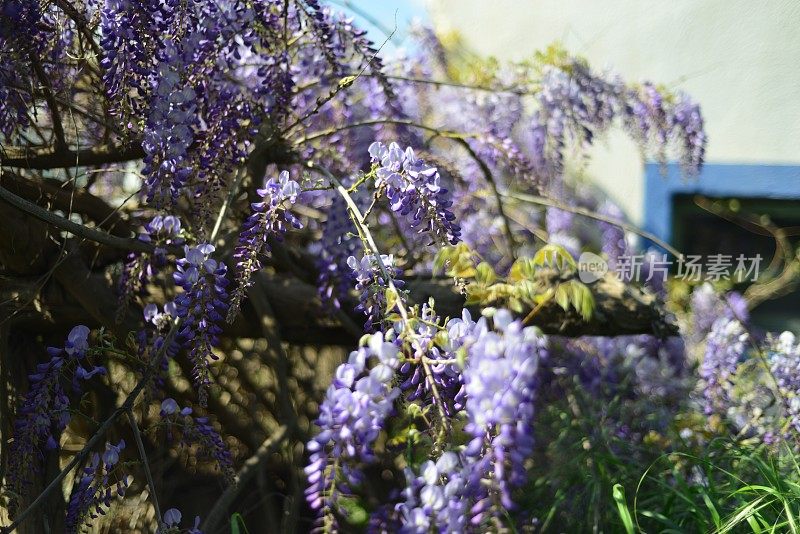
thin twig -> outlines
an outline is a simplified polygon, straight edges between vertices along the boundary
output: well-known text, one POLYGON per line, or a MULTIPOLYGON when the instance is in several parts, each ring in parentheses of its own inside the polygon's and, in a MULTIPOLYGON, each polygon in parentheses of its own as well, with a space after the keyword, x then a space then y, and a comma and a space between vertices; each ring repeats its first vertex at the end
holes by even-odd
POLYGON ((155 511, 158 527, 159 533, 163 527, 162 520, 162 516, 157 496, 154 482, 139 429, 132 410, 129 408, 126 413, 132 429, 142 463, 148 485, 150 489, 150 494, 155 511))
POLYGON ((409 126, 435 133, 439 136, 448 138, 463 137, 461 138, 477 137, 477 134, 470 134, 438 129, 438 128, 420 123, 407 119, 385 118, 378 118, 349 123, 310 133, 294 141, 294 145, 300 145, 309 141, 329 136, 345 130, 361 127, 378 125, 383 124, 391 124, 409 126))
MULTIPOLYGON (((425 78, 421 78, 388 74, 383 74, 387 78, 402 81, 438 86, 497 93, 505 93, 514 94, 520 96, 532 96, 538 94, 538 92, 519 88, 504 86, 499 86, 495 87, 462 83, 445 80, 440 80, 425 78)), ((365 76, 372 76, 372 74, 365 74, 365 76)))
POLYGON ((258 473, 270 456, 287 435, 287 426, 281 426, 273 432, 271 436, 265 441, 251 457, 246 460, 236 476, 237 483, 228 487, 216 501, 203 522, 201 530, 209 534, 213 533, 219 523, 227 513, 231 504, 246 486, 249 481, 258 473))
POLYGON ((220 229, 224 218, 230 205, 234 201, 240 185, 243 179, 245 172, 243 169, 239 169, 230 188, 229 193, 219 212, 211 233, 212 236, 216 236, 220 229))
POLYGON ((502 196, 526 202, 555 208, 574 213, 589 218, 595 219, 622 228, 622 229, 642 236, 668 251, 677 258, 682 258, 683 254, 668 243, 652 233, 643 230, 632 224, 600 214, 590 210, 575 206, 569 205, 547 197, 538 196, 519 193, 501 193, 502 196))
POLYGON ((509 251, 509 255, 514 260, 516 256, 516 246, 509 220, 505 212, 501 196, 491 171, 486 163, 474 150, 467 140, 471 138, 477 138, 479 134, 469 134, 445 130, 406 119, 380 118, 351 123, 311 133, 295 141, 296 146, 315 139, 332 135, 340 131, 353 128, 381 124, 393 124, 409 126, 427 131, 444 138, 449 139, 461 146, 476 163, 480 169, 491 190, 497 204, 499 214, 503 222, 503 228, 509 251))
POLYGON ((6 189, 0 186, 0 199, 17 208, 48 224, 66 231, 74 235, 102 244, 116 248, 141 252, 152 252, 154 249, 153 245, 137 239, 123 238, 82 225, 60 216, 12 193, 6 189))
POLYGON ((50 112, 53 131, 55 138, 55 152, 60 153, 66 150, 68 146, 66 140, 61 117, 60 112, 46 73, 33 53, 31 53, 30 57, 32 68, 41 85, 45 100, 50 112))
MULTIPOLYGON (((365 239, 375 258, 379 268, 390 289, 399 297, 400 294, 395 285, 393 279, 383 261, 379 250, 370 231, 362 213, 351 197, 348 191, 343 185, 340 180, 336 177, 326 168, 309 161, 309 167, 313 169, 317 170, 330 179, 335 185, 336 189, 345 201, 353 216, 353 221, 356 225, 359 232, 365 239)), ((408 314, 402 299, 398 298, 396 304, 402 318, 407 323, 409 319, 408 314)))
POLYGON ((54 0, 54 2, 68 17, 74 21, 77 27, 84 35, 87 42, 98 57, 102 56, 102 52, 95 40, 95 35, 88 22, 80 11, 73 6, 68 0, 54 0))
POLYGON ((290 131, 296 126, 302 123, 307 119, 319 112, 323 106, 334 98, 339 92, 352 86, 355 81, 362 76, 386 44, 392 37, 397 29, 395 28, 367 61, 362 68, 356 75, 343 78, 337 84, 326 96, 317 98, 315 106, 308 111, 302 116, 298 118, 292 123, 284 128, 281 133, 285 134, 290 131))
POLYGON ((497 205, 498 212, 503 222, 503 228, 512 261, 516 259, 516 246, 514 236, 510 224, 509 219, 505 212, 501 194, 491 171, 485 161, 481 158, 478 155, 469 144, 466 139, 460 138, 453 138, 453 140, 459 143, 469 154, 478 165, 486 180, 490 187, 493 196, 497 205))

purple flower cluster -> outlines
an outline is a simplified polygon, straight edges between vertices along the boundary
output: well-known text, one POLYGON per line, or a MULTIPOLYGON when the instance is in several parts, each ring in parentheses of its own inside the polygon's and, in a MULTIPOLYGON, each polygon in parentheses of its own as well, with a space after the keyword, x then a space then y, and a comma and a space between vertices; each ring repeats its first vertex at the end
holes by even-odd
POLYGON ((233 292, 227 320, 232 323, 238 312, 246 291, 251 284, 251 277, 261 266, 259 255, 270 252, 269 241, 270 236, 280 241, 289 228, 302 228, 302 222, 287 208, 295 203, 300 190, 299 184, 290 178, 288 171, 282 171, 277 180, 271 177, 262 189, 257 191, 262 200, 251 205, 253 212, 244 223, 234 254, 236 262, 236 287, 233 292))
POLYGON ((684 172, 690 175, 697 174, 702 165, 706 142, 703 119, 698 106, 684 94, 673 96, 647 82, 637 86, 627 86, 618 76, 593 73, 584 62, 570 58, 562 58, 553 63, 545 65, 542 72, 541 89, 537 94, 538 108, 531 116, 530 125, 526 133, 532 166, 539 183, 553 185, 563 175, 564 151, 570 141, 575 140, 581 149, 592 145, 597 135, 607 130, 618 119, 629 134, 643 149, 654 152, 659 161, 665 162, 667 148, 672 142, 678 150, 684 172))
MULTIPOLYGON (((181 532, 180 525, 182 518, 182 514, 177 508, 170 508, 164 512, 163 519, 163 523, 166 528, 165 534, 171 534, 181 532)), ((186 534, 203 534, 199 528, 200 522, 200 517, 196 516, 192 527, 185 530, 186 534)))
MULTIPOLYGON (((354 256, 350 256, 347 260, 347 264, 351 270, 356 284, 355 288, 359 295, 360 302, 356 308, 367 316, 365 331, 373 331, 380 322, 386 311, 387 302, 385 293, 389 286, 389 280, 386 280, 375 255, 367 254, 359 260, 354 256)), ((380 255, 380 261, 387 270, 395 287, 399 288, 404 285, 397 277, 400 271, 394 267, 394 260, 392 255, 380 255)))
POLYGON ((380 142, 373 142, 368 149, 373 163, 378 164, 376 184, 385 191, 392 211, 398 214, 409 218, 410 226, 419 233, 431 233, 434 242, 442 245, 455 244, 460 240, 460 228, 455 222, 455 216, 450 209, 452 202, 447 190, 441 186, 441 180, 438 170, 416 157, 413 150, 409 147, 404 151, 394 142, 387 146, 380 142))
POLYGON ((547 341, 534 327, 525 328, 505 310, 495 311, 492 330, 486 317, 475 322, 466 310, 461 318, 450 320, 444 328, 437 326, 439 320, 430 308, 424 307, 419 316, 390 328, 386 337, 381 333, 370 335, 366 346, 350 354, 349 361, 339 367, 320 410, 320 434, 309 443, 310 461, 306 471, 309 483, 307 495, 312 508, 319 510, 328 527, 334 524, 337 500, 359 485, 362 475, 353 465, 353 459, 363 464, 373 461, 373 444, 393 409, 394 399, 402 394, 406 401, 422 398, 425 391, 423 374, 415 377, 415 366, 421 368, 423 359, 430 367, 449 418, 465 412, 469 442, 463 454, 446 452, 422 464, 418 470, 406 469, 407 483, 401 500, 392 510, 381 509, 372 523, 387 525, 397 521, 402 532, 428 532, 432 527, 442 532, 464 532, 469 521, 476 527, 502 510, 512 508, 511 491, 525 480, 525 460, 534 452, 532 431, 539 361, 547 357, 547 341), (391 386, 396 376, 405 382, 400 388, 391 386), (460 365, 453 362, 467 361, 461 377, 460 365), (409 351, 401 361, 400 346, 409 351), (371 368, 366 365, 373 356, 376 363, 371 368), (434 362, 438 359, 447 360, 440 365, 434 362))
POLYGON ((436 338, 438 331, 436 326, 440 321, 432 308, 424 305, 420 312, 421 321, 417 322, 415 330, 411 336, 411 348, 416 359, 426 358, 432 379, 436 386, 438 397, 433 395, 432 386, 426 377, 423 366, 413 362, 404 362, 398 370, 403 381, 400 386, 406 394, 407 401, 413 401, 419 399, 424 403, 441 404, 444 413, 451 417, 465 408, 466 396, 461 367, 452 361, 458 359, 458 353, 471 338, 472 334, 481 328, 485 328, 485 319, 480 319, 477 323, 472 321, 469 311, 463 310, 461 318, 452 319, 446 324, 447 336, 446 346, 438 347, 436 338))
MULTIPOLYGON (((618 258, 626 254, 628 248, 624 230, 617 225, 602 221, 598 221, 598 226, 602 232, 601 239, 601 252, 604 253, 608 261, 609 268, 613 270, 617 263, 618 258)), ((599 214, 624 222, 626 218, 621 209, 612 201, 607 199, 602 202, 597 210, 599 214)))
MULTIPOLYGON (((101 10, 100 38, 100 46, 103 52, 101 63, 106 94, 113 110, 130 130, 135 125, 130 122, 131 116, 142 111, 144 97, 148 91, 147 83, 150 72, 148 48, 152 47, 150 41, 153 37, 165 33, 150 30, 151 23, 157 21, 157 11, 149 12, 140 3, 129 0, 106 0, 101 10)), ((176 4, 177 0, 169 0, 163 3, 165 9, 176 4)))
MULTIPOLYGON (((501 137, 499 138, 492 134, 486 134, 477 139, 478 152, 483 156, 486 161, 496 166, 500 165, 509 171, 513 177, 520 179, 527 179, 532 175, 534 167, 532 163, 524 153, 521 147, 511 137, 501 137)), ((533 184, 538 188, 539 184, 533 184)))
POLYGON ((128 476, 117 473, 120 457, 120 453, 125 447, 125 443, 122 439, 117 445, 107 443, 105 452, 101 455, 97 453, 92 454, 89 464, 84 467, 83 471, 72 490, 68 504, 65 523, 65 533, 70 534, 77 534, 83 531, 83 527, 93 519, 105 514, 104 507, 108 508, 114 495, 123 497, 131 481, 128 476))
POLYGON ((494 331, 479 327, 471 334, 475 339, 468 345, 468 363, 464 372, 464 378, 467 398, 466 409, 468 420, 465 430, 472 436, 465 453, 470 462, 470 485, 476 493, 476 503, 472 508, 473 522, 479 522, 499 504, 507 510, 514 507, 510 491, 525 480, 524 462, 533 452, 533 434, 534 404, 537 386, 537 371, 541 360, 547 358, 547 340, 533 327, 523 328, 521 321, 515 321, 508 310, 498 310, 493 317, 494 331))
POLYGON ((680 93, 672 115, 672 133, 682 142, 681 162, 684 172, 690 175, 697 175, 705 159, 705 154, 707 139, 704 127, 704 122, 699 105, 695 102, 685 93, 680 93))
POLYGON ((335 74, 338 74, 342 68, 340 61, 344 51, 343 44, 338 38, 335 25, 330 15, 330 8, 322 6, 318 0, 306 0, 304 3, 311 8, 311 14, 302 9, 302 12, 308 16, 312 33, 319 43, 319 48, 335 74))
POLYGON ((720 294, 710 283, 706 283, 694 289, 690 300, 691 318, 687 333, 688 340, 695 344, 702 342, 709 333, 714 322, 721 317, 739 321, 746 324, 749 318, 749 313, 746 300, 738 292, 730 292, 726 294, 720 294))
POLYGON ((621 90, 623 122, 629 133, 640 143, 645 146, 655 146, 659 160, 663 162, 666 158, 665 152, 669 142, 674 141, 679 144, 680 160, 684 172, 688 175, 697 175, 704 161, 705 149, 707 140, 704 129, 704 121, 698 105, 684 92, 674 96, 666 94, 652 83, 646 82, 637 87, 621 90))
POLYGON ((183 443, 187 445, 196 444, 200 445, 200 450, 214 460, 228 483, 232 483, 236 480, 232 457, 229 449, 218 432, 214 428, 206 417, 196 417, 192 415, 193 411, 190 407, 180 408, 176 401, 170 397, 161 402, 160 416, 170 429, 174 426, 180 428, 183 443))
POLYGON ((354 237, 355 227, 349 216, 345 202, 340 196, 336 196, 327 211, 327 218, 322 230, 320 253, 317 263, 319 271, 318 286, 321 299, 323 303, 336 309, 340 308, 339 299, 350 291, 355 283, 353 270, 348 266, 348 259, 356 254, 361 245, 358 239, 354 237))
POLYGON ((360 477, 356 462, 368 463, 374 459, 372 446, 384 426, 386 419, 394 410, 394 400, 400 395, 400 390, 392 385, 399 362, 399 348, 380 333, 370 335, 366 345, 351 353, 347 362, 337 368, 334 379, 320 407, 320 415, 316 422, 321 432, 306 445, 310 453, 309 462, 305 470, 308 481, 306 496, 310 506, 317 511, 323 521, 331 521, 338 497, 347 493, 351 485, 358 485, 360 477))
POLYGON ((569 134, 576 136, 582 143, 591 144, 596 132, 606 129, 611 123, 615 115, 616 89, 613 85, 593 73, 582 62, 573 60, 562 68, 551 65, 545 66, 542 77, 542 89, 537 96, 543 121, 553 144, 555 158, 554 162, 560 166, 563 155, 561 151, 569 134))
POLYGON ((785 416, 793 432, 800 435, 800 346, 797 342, 795 335, 788 331, 783 333, 776 339, 772 340, 768 348, 770 368, 772 374, 775 379, 780 390, 785 416))
POLYGON ((138 239, 145 242, 154 244, 155 248, 152 254, 135 252, 130 253, 127 258, 118 283, 119 298, 118 321, 123 317, 132 298, 143 291, 145 286, 167 263, 166 247, 184 244, 180 236, 181 228, 181 220, 175 215, 157 215, 145 225, 145 232, 139 234, 138 239))
POLYGON ((462 466, 462 459, 456 452, 446 451, 435 462, 428 460, 422 464, 419 475, 415 474, 410 468, 406 468, 407 485, 403 493, 404 500, 396 506, 402 525, 401 532, 411 534, 427 534, 433 529, 437 532, 451 534, 466 532, 468 513, 467 502, 463 497, 467 481, 465 477, 466 472, 462 466))
POLYGON ((729 393, 732 386, 732 380, 737 370, 739 363, 745 355, 749 338, 748 334, 740 322, 734 319, 723 317, 716 320, 713 324, 706 340, 705 354, 699 369, 699 375, 702 380, 703 391, 702 392, 704 412, 709 415, 714 413, 724 415, 730 403, 729 393))
POLYGON ((265 115, 278 122, 291 112, 291 95, 298 69, 293 62, 312 40, 304 26, 304 9, 275 0, 214 2, 183 2, 176 0, 132 2, 128 0, 109 0, 102 9, 101 38, 103 76, 106 93, 112 112, 120 117, 126 130, 142 136, 148 201, 163 207, 183 194, 192 201, 194 222, 204 229, 210 219, 209 198, 218 196, 237 167, 243 164, 265 115), (277 44, 293 33, 300 37, 291 50, 277 44))
POLYGON ((190 349, 190 359, 193 366, 192 379, 197 387, 201 405, 205 405, 207 400, 207 387, 210 382, 207 358, 218 359, 211 349, 218 344, 218 337, 222 330, 220 325, 227 310, 228 295, 226 289, 229 282, 226 277, 227 269, 224 263, 219 262, 209 257, 215 248, 209 244, 203 244, 196 247, 185 247, 185 258, 178 260, 177 269, 173 276, 176 284, 182 287, 183 292, 175 298, 175 314, 183 320, 178 336, 182 344, 190 349))
POLYGON ((142 145, 145 152, 143 173, 146 177, 148 203, 155 201, 158 206, 164 206, 169 198, 174 204, 185 183, 194 170, 190 160, 189 149, 193 142, 197 108, 195 91, 184 78, 185 62, 180 50, 176 44, 168 40, 162 50, 162 57, 158 69, 158 80, 150 107, 142 145))
POLYGON ((4 102, 0 109, 0 133, 8 139, 16 131, 29 125, 28 109, 32 99, 27 89, 32 83, 25 78, 31 71, 30 60, 31 54, 37 54, 44 36, 40 24, 42 13, 38 2, 15 0, 6 0, 0 7, 0 50, 4 51, 0 57, 0 102, 4 102))
POLYGON ((74 392, 80 392, 82 382, 96 375, 106 375, 106 368, 91 363, 87 357, 89 329, 85 326, 79 325, 70 330, 64 348, 48 347, 49 361, 38 365, 35 373, 29 376, 30 388, 23 400, 14 423, 13 440, 10 445, 8 469, 6 475, 9 488, 14 495, 22 495, 31 478, 28 473, 39 471, 44 451, 58 449, 60 435, 70 420, 70 403, 63 383, 70 379, 74 392))

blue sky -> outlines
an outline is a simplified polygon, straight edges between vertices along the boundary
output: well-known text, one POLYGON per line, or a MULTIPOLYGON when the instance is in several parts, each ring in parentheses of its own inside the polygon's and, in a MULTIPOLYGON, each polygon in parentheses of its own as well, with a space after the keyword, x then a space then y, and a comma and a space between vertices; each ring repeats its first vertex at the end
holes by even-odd
POLYGON ((418 19, 428 23, 429 17, 423 0, 327 0, 328 4, 334 8, 348 13, 353 16, 360 27, 367 29, 370 37, 377 45, 382 44, 395 26, 396 19, 397 29, 390 42, 386 46, 387 52, 403 47, 408 47, 407 30, 412 20, 418 19), (367 17, 361 15, 363 12, 367 17))

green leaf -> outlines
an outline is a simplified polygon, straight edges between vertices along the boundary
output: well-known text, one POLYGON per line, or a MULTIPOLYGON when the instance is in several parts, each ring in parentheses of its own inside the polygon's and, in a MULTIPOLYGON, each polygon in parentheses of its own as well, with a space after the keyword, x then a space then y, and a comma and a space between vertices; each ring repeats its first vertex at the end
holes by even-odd
POLYGON ((457 365, 462 369, 464 369, 466 365, 467 355, 467 351, 465 347, 462 346, 457 349, 456 354, 457 365))
POLYGON ((746 518, 746 520, 751 528, 754 534, 760 534, 764 531, 762 529, 754 517, 751 516, 746 518))
POLYGON ((548 244, 537 251, 533 258, 533 264, 536 266, 551 266, 561 270, 568 268, 576 269, 577 265, 574 259, 571 255, 564 247, 553 244, 548 244))
POLYGON ((342 88, 346 88, 353 84, 354 82, 357 78, 357 77, 358 76, 352 75, 341 78, 339 81, 339 87, 342 88))
POLYGON ((399 297, 396 290, 392 288, 388 288, 385 292, 386 304, 386 311, 388 312, 394 309, 397 303, 399 297))
POLYGON ((476 282, 482 284, 487 285, 491 285, 497 280, 497 276, 493 268, 489 264, 485 262, 481 262, 476 269, 476 273, 475 278, 476 282))
POLYGON ((570 283, 571 301, 574 308, 582 317, 586 321, 590 320, 594 312, 595 306, 595 299, 590 289, 584 284, 576 280, 571 280, 570 283))
POLYGON ((617 483, 613 487, 612 495, 615 502, 616 502, 618 513, 627 534, 634 534, 634 523, 626 502, 624 489, 621 484, 617 483))
POLYGON ((531 279, 535 271, 535 264, 533 260, 528 258, 520 258, 514 262, 509 272, 508 281, 513 283, 531 279))
POLYGON ((449 262, 453 252, 455 251, 455 247, 451 246, 445 246, 437 252, 434 258, 433 267, 433 274, 437 274, 443 271, 446 264, 449 262))
POLYGON ((231 516, 231 534, 249 534, 249 532, 242 516, 238 511, 231 516))
POLYGON ((568 290, 568 286, 565 284, 561 284, 556 287, 554 298, 557 304, 565 311, 569 309, 571 302, 570 296, 568 290))
POLYGON ((706 491, 702 491, 701 496, 710 514, 716 528, 719 529, 721 525, 721 519, 719 513, 713 503, 711 499, 706 491))
POLYGON ((457 245, 443 247, 436 255, 434 259, 434 274, 446 269, 446 273, 450 276, 456 278, 471 278, 475 276, 476 272, 473 260, 474 255, 469 246, 462 242, 457 245))
POLYGON ((355 498, 340 498, 338 502, 346 513, 347 519, 351 524, 358 526, 365 526, 369 518, 369 514, 367 512, 355 498))

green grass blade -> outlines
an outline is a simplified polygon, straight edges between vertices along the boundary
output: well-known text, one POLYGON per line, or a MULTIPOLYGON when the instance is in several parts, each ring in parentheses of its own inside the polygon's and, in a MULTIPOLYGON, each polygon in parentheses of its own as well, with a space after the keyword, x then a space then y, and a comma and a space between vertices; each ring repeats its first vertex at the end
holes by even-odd
POLYGON ((612 491, 613 498, 616 503, 619 515, 620 518, 625 528, 626 534, 634 534, 634 523, 626 502, 624 489, 621 484, 615 484, 612 491))

